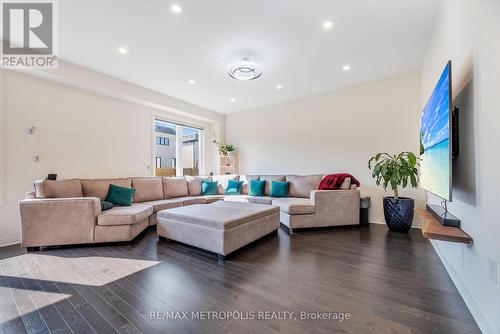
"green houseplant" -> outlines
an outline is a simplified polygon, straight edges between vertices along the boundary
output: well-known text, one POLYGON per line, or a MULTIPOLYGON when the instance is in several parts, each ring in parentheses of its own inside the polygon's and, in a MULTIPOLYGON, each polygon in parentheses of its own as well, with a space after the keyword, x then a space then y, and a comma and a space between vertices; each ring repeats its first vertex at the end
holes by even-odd
POLYGON ((221 156, 230 156, 234 155, 234 153, 235 149, 233 145, 229 144, 224 144, 220 143, 216 134, 214 132, 213 137, 213 141, 212 141, 217 147, 218 151, 221 156))
POLYGON ((413 221, 414 211, 414 199, 399 196, 399 187, 405 188, 409 185, 415 189, 418 185, 419 178, 418 169, 420 159, 413 152, 403 152, 397 155, 391 155, 387 153, 378 153, 368 161, 368 167, 372 172, 372 177, 376 180, 376 184, 383 187, 385 191, 389 186, 395 196, 387 196, 383 198, 384 214, 387 226, 392 230, 403 232, 407 232, 411 227, 413 221))

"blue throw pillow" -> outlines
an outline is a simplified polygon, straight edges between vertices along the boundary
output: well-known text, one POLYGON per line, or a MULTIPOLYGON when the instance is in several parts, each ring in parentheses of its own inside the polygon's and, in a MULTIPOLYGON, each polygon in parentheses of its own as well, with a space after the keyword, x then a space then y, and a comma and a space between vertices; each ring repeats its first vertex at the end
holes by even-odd
POLYGON ((229 179, 227 188, 225 192, 226 195, 240 195, 241 193, 241 186, 242 188, 243 181, 230 180, 229 179))
POLYGON ((218 181, 212 181, 205 179, 203 179, 202 182, 202 195, 217 195, 218 193, 218 181))
POLYGON ((114 204, 112 205, 125 206, 132 206, 133 196, 136 190, 132 188, 123 187, 112 184, 110 184, 108 192, 105 201, 114 204))
POLYGON ((271 185, 271 189, 270 196, 273 197, 288 197, 290 182, 280 182, 272 181, 271 185))
POLYGON ((264 180, 250 180, 249 187, 249 195, 252 196, 264 196, 265 194, 265 189, 266 181, 264 180))

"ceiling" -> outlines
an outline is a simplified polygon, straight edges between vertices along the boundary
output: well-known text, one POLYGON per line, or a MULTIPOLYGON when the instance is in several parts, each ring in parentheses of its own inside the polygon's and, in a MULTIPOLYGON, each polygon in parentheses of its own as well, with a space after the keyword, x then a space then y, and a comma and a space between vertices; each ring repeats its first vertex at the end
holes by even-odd
POLYGON ((439 0, 302 0, 174 0, 65 0, 59 2, 59 51, 61 59, 215 111, 227 114, 296 98, 353 84, 418 70, 421 66, 439 0), (255 81, 241 82, 230 78, 227 74, 228 65, 240 61, 245 56, 263 67, 263 75, 255 81), (183 11, 179 14, 172 13, 171 4, 179 4, 183 11), (323 28, 323 23, 329 20, 333 21, 334 27, 328 31, 323 28), (126 48, 127 54, 118 53, 118 48, 126 48), (352 67, 348 72, 342 69, 347 63, 352 67), (283 86, 281 90, 275 89, 278 84, 283 86), (190 84, 188 80, 195 80, 196 84, 190 84))

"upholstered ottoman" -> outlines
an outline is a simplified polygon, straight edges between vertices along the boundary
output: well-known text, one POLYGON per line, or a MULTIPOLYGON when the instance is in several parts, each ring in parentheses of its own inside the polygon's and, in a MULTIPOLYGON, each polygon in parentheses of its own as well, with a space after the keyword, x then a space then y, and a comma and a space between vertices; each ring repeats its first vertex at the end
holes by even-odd
POLYGON ((223 260, 225 256, 242 247, 266 235, 277 231, 279 227, 279 207, 261 204, 218 201, 210 204, 201 204, 162 210, 157 213, 157 232, 160 237, 173 240, 213 252, 218 254, 218 260, 223 260))

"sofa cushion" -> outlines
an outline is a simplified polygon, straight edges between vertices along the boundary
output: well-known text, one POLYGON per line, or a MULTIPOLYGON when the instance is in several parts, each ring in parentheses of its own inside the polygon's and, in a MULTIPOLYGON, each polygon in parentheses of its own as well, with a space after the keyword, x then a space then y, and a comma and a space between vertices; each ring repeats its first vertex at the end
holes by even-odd
POLYGON ((208 179, 203 179, 202 182, 202 195, 217 195, 218 193, 218 188, 217 190, 218 182, 219 181, 211 181, 208 179))
POLYGON ((103 200, 106 198, 109 188, 110 184, 112 184, 123 187, 131 188, 131 179, 127 178, 110 178, 108 179, 84 179, 80 180, 82 186, 83 192, 83 196, 88 197, 97 197, 103 200))
POLYGON ((189 196, 200 196, 202 192, 202 179, 204 179, 200 176, 186 176, 188 191, 189 196))
POLYGON ((182 198, 183 204, 185 206, 197 204, 206 204, 207 202, 206 198, 202 196, 189 196, 191 197, 186 197, 182 198))
POLYGON ((207 195, 202 197, 205 198, 207 204, 209 204, 220 200, 224 200, 225 196, 223 195, 207 195))
POLYGON ((249 184, 251 180, 259 180, 260 176, 256 175, 240 175, 239 178, 240 181, 243 181, 242 188, 242 192, 240 192, 244 195, 247 195, 249 192, 249 184))
POLYGON ((280 211, 287 213, 291 215, 306 214, 311 214, 315 212, 315 207, 309 198, 294 198, 291 197, 287 198, 272 199, 272 205, 280 206, 280 211))
POLYGON ((228 185, 225 192, 225 195, 240 195, 243 181, 228 180, 228 185))
POLYGON ((234 175, 232 174, 230 175, 215 175, 210 178, 214 181, 218 181, 218 194, 220 195, 224 195, 228 186, 228 184, 229 180, 233 180, 238 181, 238 175, 234 175))
POLYGON ((310 192, 314 190, 318 190, 319 185, 323 177, 322 173, 315 175, 307 175, 303 176, 299 175, 287 175, 285 180, 290 182, 289 196, 293 197, 310 198, 310 192))
POLYGON ((229 195, 231 196, 226 196, 224 197, 224 201, 237 202, 244 203, 248 203, 248 199, 249 195, 229 195))
POLYGON ((98 216, 97 221, 98 225, 127 225, 139 223, 149 217, 153 212, 153 207, 149 205, 141 204, 134 204, 127 207, 115 207, 102 213, 102 214, 98 216))
POLYGON ((163 198, 166 199, 178 197, 183 197, 188 196, 188 191, 187 182, 185 177, 163 177, 163 198))
POLYGON ((273 197, 282 197, 280 198, 288 197, 289 192, 290 182, 280 182, 272 181, 271 184, 271 191, 270 196, 273 197))
POLYGON ((153 207, 153 211, 156 212, 167 209, 183 206, 183 199, 185 198, 179 198, 166 199, 151 201, 143 202, 140 204, 149 205, 153 207))
POLYGON ((264 180, 250 180, 249 189, 249 195, 252 196, 264 196, 265 194, 265 189, 266 181, 264 180))
POLYGON ((122 187, 112 184, 110 184, 107 196, 106 195, 105 201, 112 203, 113 205, 126 206, 131 206, 133 200, 133 196, 136 190, 132 188, 122 187))
POLYGON ((272 201, 272 198, 268 196, 260 196, 256 197, 252 196, 248 196, 247 199, 248 203, 263 204, 271 205, 272 201))
POLYGON ((113 203, 105 201, 101 201, 101 212, 106 211, 114 207, 113 203))
POLYGON ((162 177, 133 177, 132 180, 132 186, 135 190, 134 197, 133 201, 136 203, 150 201, 159 200, 163 199, 163 194, 162 177))
POLYGON ((264 180, 266 181, 265 190, 265 195, 268 196, 270 195, 271 186, 271 182, 273 181, 278 182, 284 182, 286 179, 285 175, 260 175, 260 180, 264 180))
POLYGON ((35 181, 35 186, 36 198, 66 198, 83 197, 82 186, 80 180, 76 179, 69 180, 58 181, 50 180, 39 180, 35 181))

